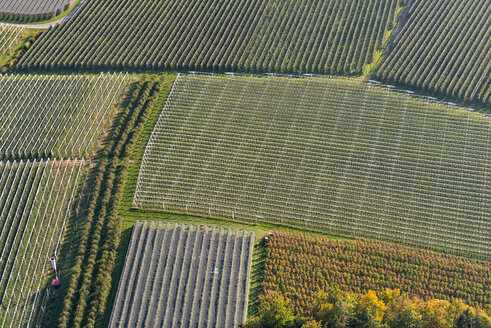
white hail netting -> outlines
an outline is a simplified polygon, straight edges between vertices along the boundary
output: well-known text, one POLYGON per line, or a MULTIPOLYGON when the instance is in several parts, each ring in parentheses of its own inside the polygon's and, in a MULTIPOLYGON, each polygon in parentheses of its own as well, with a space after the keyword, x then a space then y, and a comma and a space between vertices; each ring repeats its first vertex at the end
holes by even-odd
POLYGON ((0 157, 5 159, 33 157, 75 157, 90 156, 95 150, 101 135, 107 126, 110 109, 120 93, 126 80, 126 74, 102 74, 98 76, 72 75, 67 76, 51 75, 42 76, 20 75, 0 75, 0 157))
POLYGON ((50 267, 49 257, 57 255, 65 225, 70 215, 76 195, 77 187, 86 166, 83 160, 66 161, 44 160, 40 161, 0 162, 0 309, 0 326, 31 326, 39 314, 39 307, 45 296, 44 290, 49 278, 54 276, 48 274, 50 267))
POLYGON ((200 322, 208 327, 236 327, 246 322, 252 258, 252 253, 254 246, 254 232, 212 227, 202 227, 169 223, 141 222, 137 221, 134 226, 111 316, 109 327, 196 327, 200 322))
POLYGON ((17 39, 22 36, 25 30, 23 27, 17 27, 12 25, 2 24, 0 22, 0 57, 9 52, 10 52, 15 48, 17 39))
POLYGON ((134 203, 137 207, 248 221, 265 221, 351 235, 365 236, 488 257, 491 252, 490 162, 488 149, 491 123, 488 117, 465 110, 426 101, 380 87, 345 79, 335 79, 215 77, 197 75, 178 78, 147 146, 138 180, 134 203))
POLYGON ((58 11, 64 10, 65 6, 69 5, 75 1, 73 0, 2 0, 0 3, 0 15, 30 16, 44 14, 54 14, 58 11))

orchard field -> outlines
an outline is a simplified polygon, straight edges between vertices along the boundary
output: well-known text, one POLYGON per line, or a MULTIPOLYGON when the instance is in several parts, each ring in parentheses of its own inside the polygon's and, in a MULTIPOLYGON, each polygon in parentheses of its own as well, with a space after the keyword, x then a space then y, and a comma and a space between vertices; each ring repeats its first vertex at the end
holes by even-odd
POLYGON ((234 0, 166 1, 94 0, 87 3, 73 19, 48 31, 23 58, 17 67, 24 69, 65 69, 170 70, 243 71, 266 72, 299 72, 361 75, 365 66, 371 64, 380 55, 386 41, 396 25, 396 19, 406 1, 400 0, 302 0, 298 1, 254 0, 234 0))
POLYGON ((110 327, 235 327, 244 323, 247 317, 248 295, 254 237, 254 232, 164 223, 143 222, 137 221, 134 226, 109 326, 110 327))
POLYGON ((265 222, 351 236, 364 236, 450 252, 490 259, 491 241, 489 204, 490 176, 489 144, 491 121, 487 116, 456 107, 447 106, 355 80, 334 78, 266 78, 181 75, 176 81, 146 148, 135 192, 134 205, 140 208, 166 211, 254 223, 265 222))
POLYGON ((462 300, 471 305, 487 308, 491 303, 491 266, 489 262, 480 261, 424 250, 420 250, 396 244, 365 240, 341 240, 305 233, 291 233, 276 231, 268 242, 263 286, 264 292, 275 291, 292 301, 293 308, 300 313, 307 313, 311 310, 315 295, 319 291, 334 289, 357 293, 365 293, 370 290, 379 291, 386 289, 398 289, 411 295, 425 299, 462 300))
POLYGON ((375 77, 378 79, 412 87, 412 88, 468 101, 479 101, 491 104, 491 6, 488 0, 466 0, 462 1, 442 0, 414 1, 410 9, 410 17, 400 33, 393 39, 393 48, 389 51, 388 55, 376 71, 375 77))
POLYGON ((0 19, 29 21, 32 20, 48 19, 57 15, 74 3, 77 0, 2 0, 0 3, 0 19))
POLYGON ((278 303, 285 328, 319 328, 340 313, 337 327, 401 327, 399 320, 412 328, 469 328, 460 321, 472 321, 471 328, 488 328, 491 308, 491 62, 491 4, 483 0, 0 0, 0 305, 0 326, 78 328, 153 326, 158 327, 236 327, 248 321, 246 328, 272 327, 278 303), (53 272, 48 259, 56 256, 60 289, 50 288, 53 272), (418 324, 404 320, 408 309, 418 324))
POLYGON ((114 103, 124 90, 128 79, 126 75, 120 74, 101 74, 97 76, 73 75, 0 75, 0 157, 4 159, 49 158, 56 157, 60 158, 93 156, 97 150, 102 136, 106 132, 114 103))
POLYGON ((54 278, 48 258, 59 255, 64 229, 71 215, 72 208, 75 204, 79 184, 85 175, 87 166, 85 161, 70 161, 36 160, 24 162, 0 162, 0 322, 0 326, 35 326, 38 319, 41 303, 46 296, 45 290, 49 277, 54 278))

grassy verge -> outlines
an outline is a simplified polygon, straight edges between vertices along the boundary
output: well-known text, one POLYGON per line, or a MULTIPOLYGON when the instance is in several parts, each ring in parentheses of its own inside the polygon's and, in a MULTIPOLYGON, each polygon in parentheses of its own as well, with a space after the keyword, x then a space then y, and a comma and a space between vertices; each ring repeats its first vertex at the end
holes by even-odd
POLYGON ((0 72, 3 74, 9 71, 25 53, 36 39, 38 38, 42 31, 38 29, 25 29, 23 35, 19 37, 12 47, 12 50, 8 51, 0 57, 0 72))
POLYGON ((369 64, 364 66, 363 69, 362 77, 366 78, 372 75, 373 71, 378 67, 382 60, 386 55, 389 51, 389 45, 391 41, 395 36, 395 32, 398 26, 398 23, 402 17, 403 12, 406 7, 398 7, 395 14, 395 18, 392 29, 385 31, 382 42, 382 48, 376 51, 373 61, 369 64))

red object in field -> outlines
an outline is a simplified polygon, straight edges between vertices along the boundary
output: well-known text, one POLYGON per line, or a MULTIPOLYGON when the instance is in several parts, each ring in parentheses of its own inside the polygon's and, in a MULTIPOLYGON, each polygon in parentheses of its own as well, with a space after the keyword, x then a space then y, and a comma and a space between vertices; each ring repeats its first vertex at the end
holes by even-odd
POLYGON ((53 288, 58 289, 60 286, 60 282, 58 278, 56 266, 56 261, 55 257, 52 257, 50 260, 52 267, 54 271, 55 277, 55 279, 53 279, 51 284, 53 288))
POLYGON ((51 284, 53 288, 58 289, 60 286, 60 281, 57 279, 53 279, 51 284))

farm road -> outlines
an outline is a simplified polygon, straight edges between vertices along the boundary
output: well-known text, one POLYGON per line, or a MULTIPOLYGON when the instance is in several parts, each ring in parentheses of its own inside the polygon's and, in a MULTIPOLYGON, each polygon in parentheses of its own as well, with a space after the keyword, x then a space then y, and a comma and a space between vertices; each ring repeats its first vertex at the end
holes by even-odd
POLYGON ((59 20, 47 23, 39 24, 20 24, 8 23, 4 23, 0 22, 1 23, 5 25, 28 28, 33 29, 46 29, 52 26, 54 26, 62 22, 65 18, 64 18, 59 19, 59 20))

